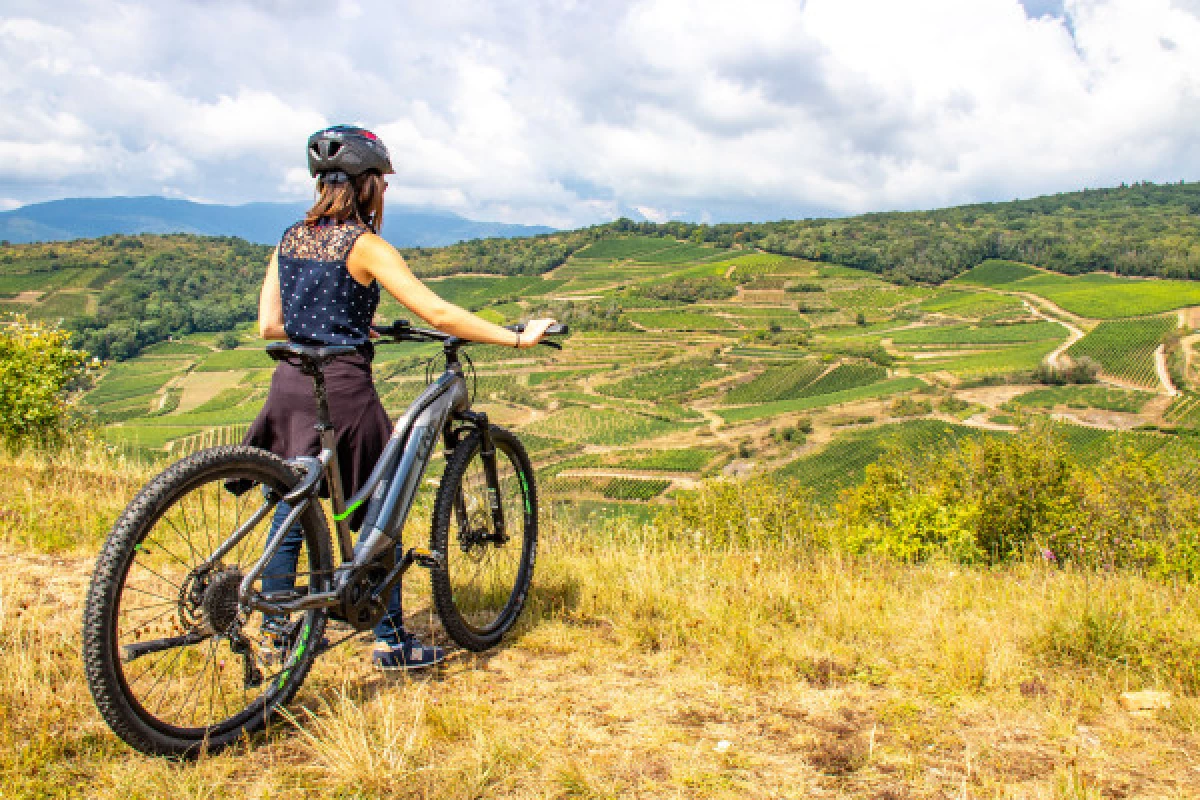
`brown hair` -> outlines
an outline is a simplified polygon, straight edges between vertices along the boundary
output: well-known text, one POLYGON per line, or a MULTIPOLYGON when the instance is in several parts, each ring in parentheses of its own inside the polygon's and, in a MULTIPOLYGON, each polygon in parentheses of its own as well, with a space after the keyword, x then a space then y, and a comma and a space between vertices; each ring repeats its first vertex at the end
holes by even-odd
POLYGON ((387 185, 383 176, 377 172, 371 171, 345 181, 333 183, 318 177, 317 188, 318 197, 305 216, 305 223, 310 226, 315 225, 323 218, 344 222, 348 220, 355 220, 371 229, 377 235, 383 223, 384 192, 387 185))

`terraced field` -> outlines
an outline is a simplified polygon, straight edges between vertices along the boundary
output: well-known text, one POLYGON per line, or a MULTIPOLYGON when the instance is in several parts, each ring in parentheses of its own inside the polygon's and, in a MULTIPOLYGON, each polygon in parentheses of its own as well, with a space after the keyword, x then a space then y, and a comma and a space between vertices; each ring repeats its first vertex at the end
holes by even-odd
POLYGON ((1104 273, 1094 273, 1081 276, 1070 276, 1038 270, 1027 265, 991 259, 952 280, 951 284, 970 285, 1022 292, 1038 295, 1079 316, 1096 319, 1110 319, 1144 316, 1200 304, 1200 283, 1188 281, 1127 278, 1104 273))
POLYGON ((1154 363, 1154 352, 1162 342, 1164 336, 1176 327, 1176 320, 1172 317, 1152 317, 1150 318, 1102 322, 1066 352, 1073 358, 1090 357, 1100 363, 1105 374, 1140 386, 1153 387, 1159 384, 1154 363))
POLYGON ((829 368, 815 359, 805 359, 804 361, 784 366, 771 366, 748 382, 743 383, 729 390, 724 397, 724 402, 730 405, 742 405, 776 401, 802 396, 801 392, 829 368))
MULTIPOLYGON (((975 435, 997 435, 984 427, 1069 413, 1117 413, 1166 427, 1200 427, 1200 395, 1187 392, 1172 404, 1151 402, 1155 394, 1112 385, 1047 387, 1033 383, 1033 371, 1067 336, 1064 326, 1035 316, 1014 291, 1066 295, 1084 290, 1088 301, 1067 306, 1106 313, 1134 285, 1139 309, 1167 291, 1146 281, 1057 277, 1014 262, 987 262, 946 286, 892 285, 873 273, 783 256, 634 236, 595 242, 545 276, 454 275, 429 282, 436 292, 499 322, 549 313, 566 315, 574 329, 561 352, 475 347, 469 352, 478 368, 475 402, 501 424, 518 430, 534 456, 546 501, 585 513, 631 513, 641 519, 676 490, 707 476, 767 469, 796 479, 822 497, 831 498, 888 447, 926 453, 975 435), (720 297, 688 296, 686 287, 721 287, 720 297)), ((136 359, 112 367, 87 397, 110 442, 140 456, 164 458, 241 435, 265 398, 272 365, 248 328, 234 349, 220 350, 213 332, 156 344, 136 359)), ((1156 389, 1151 355, 1175 317, 1082 321, 1091 331, 1069 353, 1097 358, 1114 381, 1156 389)), ((391 414, 399 414, 424 386, 427 364, 438 369, 434 346, 380 347, 375 367, 378 390, 391 414)), ((1102 451, 1097 434, 1071 431, 1073 446, 1087 453, 1102 451)), ((407 313, 391 300, 379 312, 384 319, 407 313)), ((1138 441, 1154 447, 1163 434, 1144 433, 1138 441)), ((65 286, 95 276, 63 276, 65 286)))
POLYGON ((1006 407, 1011 409, 1024 408, 1048 409, 1061 406, 1072 409, 1081 409, 1090 408, 1128 413, 1140 413, 1154 395, 1148 392, 1134 391, 1096 386, 1061 386, 1033 390, 1020 395, 1009 402, 1006 407))

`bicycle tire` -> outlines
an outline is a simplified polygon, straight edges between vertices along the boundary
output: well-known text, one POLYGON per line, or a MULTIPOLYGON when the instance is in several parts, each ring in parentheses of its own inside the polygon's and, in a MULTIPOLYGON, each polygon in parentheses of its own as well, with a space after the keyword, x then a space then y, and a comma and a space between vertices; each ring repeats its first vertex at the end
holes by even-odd
MULTIPOLYGON (((215 498, 217 531, 221 531, 221 499, 230 479, 249 480, 282 492, 294 486, 299 476, 278 457, 257 447, 225 446, 200 451, 169 466, 142 489, 116 521, 101 550, 86 597, 83 621, 82 654, 89 688, 100 713, 115 733, 130 746, 148 755, 187 758, 222 749, 265 727, 274 714, 291 700, 309 672, 317 650, 325 625, 325 611, 310 611, 300 616, 287 650, 277 650, 279 671, 268 679, 258 676, 266 687, 237 712, 221 720, 189 726, 163 716, 160 702, 153 712, 146 708, 159 683, 193 659, 192 645, 162 650, 164 655, 140 669, 161 671, 148 696, 141 696, 132 689, 146 673, 133 674, 137 664, 122 661, 119 639, 131 629, 122 627, 132 613, 123 605, 136 587, 130 574, 138 564, 167 583, 182 571, 170 558, 186 567, 190 557, 198 563, 216 547, 199 556, 189 526, 186 550, 178 523, 188 525, 184 512, 198 503, 204 516, 206 538, 209 534, 206 496, 215 498), (169 538, 167 527, 175 528, 179 543, 169 538)), ((332 569, 328 528, 319 505, 313 503, 300 517, 308 559, 309 592, 322 589, 332 569)), ((229 707, 224 691, 228 677, 225 658, 216 663, 222 637, 209 635, 213 687, 220 690, 223 710, 229 707)), ((184 588, 180 588, 174 610, 167 601, 153 604, 179 619, 184 615, 184 588)), ((243 556, 248 564, 258 557, 248 536, 244 554, 235 549, 225 559, 243 556)), ((136 642, 152 625, 136 620, 131 634, 136 642)), ((231 495, 256 507, 261 500, 246 492, 231 495)), ((238 655, 231 668, 249 670, 250 658, 238 655)), ((223 588, 231 592, 237 579, 233 566, 223 588)), ((243 699, 247 688, 259 689, 244 678, 243 699)), ((195 569, 177 585, 187 586, 195 569)), ((232 639, 226 637, 226 648, 233 651, 232 639)), ((156 630, 172 623, 153 623, 156 630)), ((211 694, 208 714, 214 712, 211 694)), ((211 663, 205 658, 205 676, 211 663)), ((260 653, 253 651, 256 665, 260 653)))
MULTIPOLYGON (((509 536, 505 543, 479 540, 495 532, 486 496, 477 496, 482 478, 481 433, 476 429, 461 439, 451 453, 436 495, 431 536, 431 549, 442 555, 441 564, 431 570, 432 595, 440 621, 449 636, 463 648, 478 652, 497 645, 517 621, 526 602, 536 560, 538 523, 536 488, 533 470, 526 451, 516 435, 493 425, 489 431, 496 451, 497 465, 501 485, 499 495, 509 536), (461 584, 462 568, 476 563, 473 574, 477 576, 486 560, 498 575, 501 562, 514 566, 509 589, 500 588, 506 596, 493 618, 487 621, 488 611, 469 606, 470 593, 483 594, 461 584), (462 519, 462 508, 471 500, 467 521, 462 519), (511 508, 520 497, 518 509, 511 508), (460 495, 465 503, 458 506, 460 495)), ((509 580, 501 577, 497 582, 503 587, 509 580)))

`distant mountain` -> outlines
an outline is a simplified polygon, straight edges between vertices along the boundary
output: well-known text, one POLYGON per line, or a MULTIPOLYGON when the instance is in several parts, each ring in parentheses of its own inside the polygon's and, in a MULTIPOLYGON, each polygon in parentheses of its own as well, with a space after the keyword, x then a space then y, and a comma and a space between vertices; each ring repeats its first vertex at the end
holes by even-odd
MULTIPOLYGON (((72 198, 34 204, 0 213, 0 239, 15 243, 92 238, 109 234, 172 233, 239 237, 255 243, 275 244, 285 227, 301 218, 307 206, 300 204, 274 203, 252 203, 235 206, 197 203, 185 200, 149 196, 145 197, 72 198)), ((553 231, 550 227, 475 221, 451 213, 391 206, 386 209, 382 236, 398 247, 437 247, 477 238, 530 236, 553 231)))

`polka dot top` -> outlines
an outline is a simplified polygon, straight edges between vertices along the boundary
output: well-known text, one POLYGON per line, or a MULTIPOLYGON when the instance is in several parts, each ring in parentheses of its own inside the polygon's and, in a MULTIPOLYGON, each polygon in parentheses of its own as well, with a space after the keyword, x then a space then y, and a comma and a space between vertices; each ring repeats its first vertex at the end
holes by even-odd
POLYGON ((346 260, 357 238, 370 229, 357 223, 307 225, 301 222, 287 228, 277 249, 285 333, 291 341, 310 346, 339 345, 363 345, 369 341, 369 326, 380 301, 380 287, 376 281, 365 287, 351 275, 346 266, 346 260))

